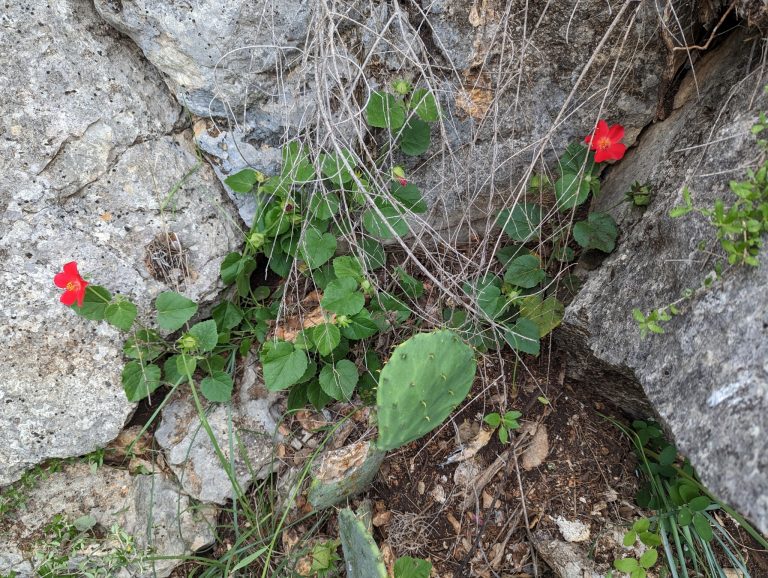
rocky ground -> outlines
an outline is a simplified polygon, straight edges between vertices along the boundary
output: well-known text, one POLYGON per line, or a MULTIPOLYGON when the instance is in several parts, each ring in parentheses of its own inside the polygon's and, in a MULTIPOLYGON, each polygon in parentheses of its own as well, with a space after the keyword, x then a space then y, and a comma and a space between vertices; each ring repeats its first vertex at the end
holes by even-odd
MULTIPOLYGON (((240 527, 232 505, 233 489, 186 389, 136 404, 127 400, 120 385, 124 337, 110 325, 75 317, 59 303, 50 279, 69 260, 138 304, 144 322, 158 293, 173 289, 197 301, 204 316, 224 293, 218 274, 225 255, 239 248, 254 217, 254 197, 235 194, 223 180, 247 165, 271 175, 279 168, 284 137, 304 133, 318 151, 369 147, 357 104, 371 90, 385 88, 401 76, 435 91, 443 109, 438 143, 423 160, 403 159, 409 178, 420 185, 431 207, 406 245, 390 247, 393 268, 411 249, 447 289, 460 288, 465 272, 436 247, 469 248, 482 269, 498 236, 493 225, 498 209, 520 201, 532 172, 545 172, 568 141, 581 140, 600 117, 625 125, 628 154, 601 174, 602 187, 591 208, 610 213, 619 225, 618 247, 609 257, 586 254, 570 270, 585 281, 539 358, 484 355, 469 401, 435 432, 387 455, 371 485, 353 501, 370 508, 373 533, 388 564, 403 554, 430 558, 439 576, 603 576, 619 553, 622 529, 645 513, 633 501, 639 481, 633 446, 605 416, 628 423, 635 417, 655 417, 711 490, 751 519, 760 532, 768 530, 768 417, 768 299, 765 266, 729 270, 713 289, 688 302, 659 335, 643 340, 629 312, 652 310, 701 285, 719 254, 713 228, 702 215, 670 219, 688 186, 698 207, 729 197, 728 183, 764 161, 751 128, 768 107, 764 48, 765 6, 755 0, 646 2, 441 1, 361 5, 355 2, 206 0, 194 4, 156 0, 64 0, 54 3, 9 4, 0 16, 0 57, 7 80, 0 84, 0 326, 0 574, 26 576, 42 543, 68 546, 77 561, 152 549, 163 558, 152 571, 125 567, 118 576, 198 575, 242 541, 242 533, 267 531, 240 527), (482 419, 499 408, 519 410, 521 426, 504 445, 482 419), (644 209, 621 201, 636 182, 647 188, 652 202, 644 209)), ((324 445, 327 430, 349 418, 328 443, 336 450, 372 437, 367 399, 285 417, 285 396, 265 391, 255 351, 238 360, 235 396, 230 404, 205 404, 207 419, 246 494, 242 506, 275 513, 298 473, 324 445)), ((302 500, 276 534, 276 561, 285 560, 307 534, 315 545, 339 535, 334 515, 302 520, 309 508, 302 500)), ((726 516, 722 522, 733 533, 754 577, 768 575, 765 553, 726 516)), ((399 339, 432 326, 412 324, 374 345, 384 358, 399 339)))

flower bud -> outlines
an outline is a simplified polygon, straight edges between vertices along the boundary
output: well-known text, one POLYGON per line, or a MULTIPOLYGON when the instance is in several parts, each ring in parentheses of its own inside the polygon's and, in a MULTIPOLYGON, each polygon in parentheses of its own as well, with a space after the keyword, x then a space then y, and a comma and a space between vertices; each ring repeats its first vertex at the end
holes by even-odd
POLYGON ((264 244, 266 238, 264 234, 258 232, 254 232, 249 235, 247 240, 248 244, 255 250, 259 250, 264 244))
POLYGON ((401 95, 406 95, 411 91, 411 87, 410 83, 403 79, 399 79, 394 81, 392 85, 394 92, 401 95))
POLYGON ((180 349, 184 351, 189 351, 193 350, 197 347, 198 343, 195 337, 187 333, 180 338, 177 343, 180 349))

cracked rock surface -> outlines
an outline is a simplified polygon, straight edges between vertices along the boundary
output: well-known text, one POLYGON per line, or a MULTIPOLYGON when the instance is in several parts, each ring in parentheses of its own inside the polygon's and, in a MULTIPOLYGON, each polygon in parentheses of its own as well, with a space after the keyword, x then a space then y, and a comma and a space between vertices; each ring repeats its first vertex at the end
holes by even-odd
POLYGON ((602 194, 591 209, 612 212, 622 233, 616 251, 591 274, 565 314, 562 337, 571 356, 568 373, 621 407, 643 417, 655 412, 711 492, 751 518, 762 532, 768 531, 768 261, 768 252, 761 250, 759 267, 740 266, 726 272, 713 288, 680 305, 681 313, 664 325, 665 333, 642 338, 631 311, 634 307, 646 312, 677 301, 686 288, 697 289, 717 261, 725 257, 716 239, 716 230, 705 217, 694 213, 675 219, 669 217, 669 209, 682 204, 682 188, 688 186, 696 207, 711 207, 719 198, 729 207, 737 198, 729 189, 729 180, 745 180, 746 170, 763 161, 750 129, 768 102, 762 90, 768 78, 751 57, 753 39, 735 33, 718 49, 708 54, 696 67, 696 78, 686 78, 676 96, 674 112, 664 121, 650 126, 635 149, 607 173, 602 194), (655 196, 645 212, 620 201, 635 180, 648 185, 655 196))
MULTIPOLYGON (((533 158, 541 153, 549 160, 571 140, 581 140, 600 117, 621 119, 630 141, 655 116, 668 52, 659 34, 661 17, 652 2, 623 3, 613 8, 601 0, 555 3, 543 0, 469 2, 465 0, 434 0, 418 11, 385 3, 335 2, 333 6, 296 0, 203 0, 190 10, 185 4, 154 0, 96 0, 97 9, 114 27, 132 38, 152 63, 163 72, 172 91, 197 115, 217 118, 214 130, 197 133, 200 146, 213 160, 222 179, 248 165, 271 175, 279 168, 281 142, 306 129, 316 128, 321 146, 364 150, 362 109, 370 90, 387 90, 395 79, 404 78, 418 86, 430 85, 442 103, 442 124, 443 148, 434 145, 425 159, 396 158, 431 202, 427 225, 451 237, 466 226, 467 217, 479 223, 508 199, 533 158), (350 99, 344 107, 336 104, 337 92, 350 99), (425 73, 424 61, 434 67, 425 73)), ((253 217, 253 199, 247 196, 237 203, 246 222, 253 217)))
MULTIPOLYGON (((18 578, 26 578, 34 576, 32 564, 36 548, 35 537, 55 516, 60 515, 69 523, 83 516, 90 516, 102 530, 108 530, 116 524, 129 535, 134 537, 137 549, 151 549, 155 556, 180 557, 192 553, 213 543, 216 518, 215 509, 209 506, 193 506, 189 498, 181 493, 178 485, 163 474, 141 475, 133 476, 125 470, 103 466, 93 472, 88 464, 80 463, 70 465, 40 481, 26 502, 24 508, 13 517, 14 523, 0 529, 0 575, 15 571, 18 578)), ((147 562, 141 567, 122 568, 116 578, 165 578, 180 561, 171 559, 147 562)))
POLYGON ((219 263, 237 241, 232 210, 211 170, 197 159, 191 134, 179 122, 182 112, 152 65, 130 44, 101 19, 88 0, 64 0, 55 3, 9 4, 0 21, 0 42, 5 80, 0 86, 0 289, 3 296, 0 327, 0 486, 18 479, 24 470, 48 458, 81 455, 102 447, 118 434, 135 407, 126 400, 120 381, 123 335, 109 325, 81 319, 58 302, 59 292, 51 281, 64 263, 74 260, 91 281, 128 296, 145 313, 157 293, 173 287, 195 300, 207 300, 217 295, 219 263), (184 249, 188 266, 184 275, 158 273, 145 249, 154 239, 173 233, 184 249))
MULTIPOLYGON (((244 374, 230 404, 215 404, 207 414, 207 420, 225 457, 233 467, 233 472, 241 489, 246 491, 253 480, 266 478, 277 466, 275 445, 282 439, 277 432, 276 416, 270 412, 279 395, 265 390, 256 370, 257 361, 249 356, 244 365, 244 374)), ((189 389, 177 391, 162 411, 162 418, 155 434, 156 441, 165 451, 166 461, 176 475, 187 494, 203 502, 223 504, 230 499, 236 498, 231 481, 221 464, 211 441, 203 427, 189 389)))

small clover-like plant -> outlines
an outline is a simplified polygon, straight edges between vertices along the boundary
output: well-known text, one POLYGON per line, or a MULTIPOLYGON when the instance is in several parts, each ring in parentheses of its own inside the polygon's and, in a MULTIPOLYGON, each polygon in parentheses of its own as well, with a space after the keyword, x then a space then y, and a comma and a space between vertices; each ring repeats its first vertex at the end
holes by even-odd
POLYGON ((639 558, 629 557, 618 559, 614 561, 614 567, 619 571, 629 576, 629 578, 646 578, 648 570, 654 566, 658 559, 658 551, 653 548, 646 550, 639 558))
POLYGON ((498 436, 501 443, 505 444, 509 443, 510 435, 511 431, 519 429, 520 425, 518 421, 522 414, 517 411, 508 411, 502 415, 498 413, 493 413, 487 414, 484 418, 484 422, 493 428, 498 430, 498 436))
POLYGON ((647 207, 650 203, 653 197, 653 193, 649 185, 638 181, 634 181, 629 190, 625 194, 625 200, 636 207, 647 207))

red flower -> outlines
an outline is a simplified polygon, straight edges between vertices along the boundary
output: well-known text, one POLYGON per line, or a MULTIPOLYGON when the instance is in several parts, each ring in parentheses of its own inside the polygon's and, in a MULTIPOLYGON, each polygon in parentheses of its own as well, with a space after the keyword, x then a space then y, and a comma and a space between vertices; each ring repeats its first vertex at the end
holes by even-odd
POLYGON ((404 178, 404 177, 400 177, 397 179, 401 186, 405 187, 408 183, 407 179, 404 178))
POLYGON ((78 271, 76 262, 68 262, 63 267, 63 271, 55 275, 54 282, 57 287, 65 289, 65 291, 61 296, 60 300, 64 305, 71 306, 76 300, 78 307, 82 307, 86 288, 88 284, 80 275, 78 271))
POLYGON ((599 163, 612 160, 619 160, 624 156, 627 146, 619 142, 624 137, 624 127, 618 124, 609 127, 605 120, 600 120, 595 131, 592 135, 585 137, 585 142, 589 144, 591 149, 595 151, 595 162, 599 163))

